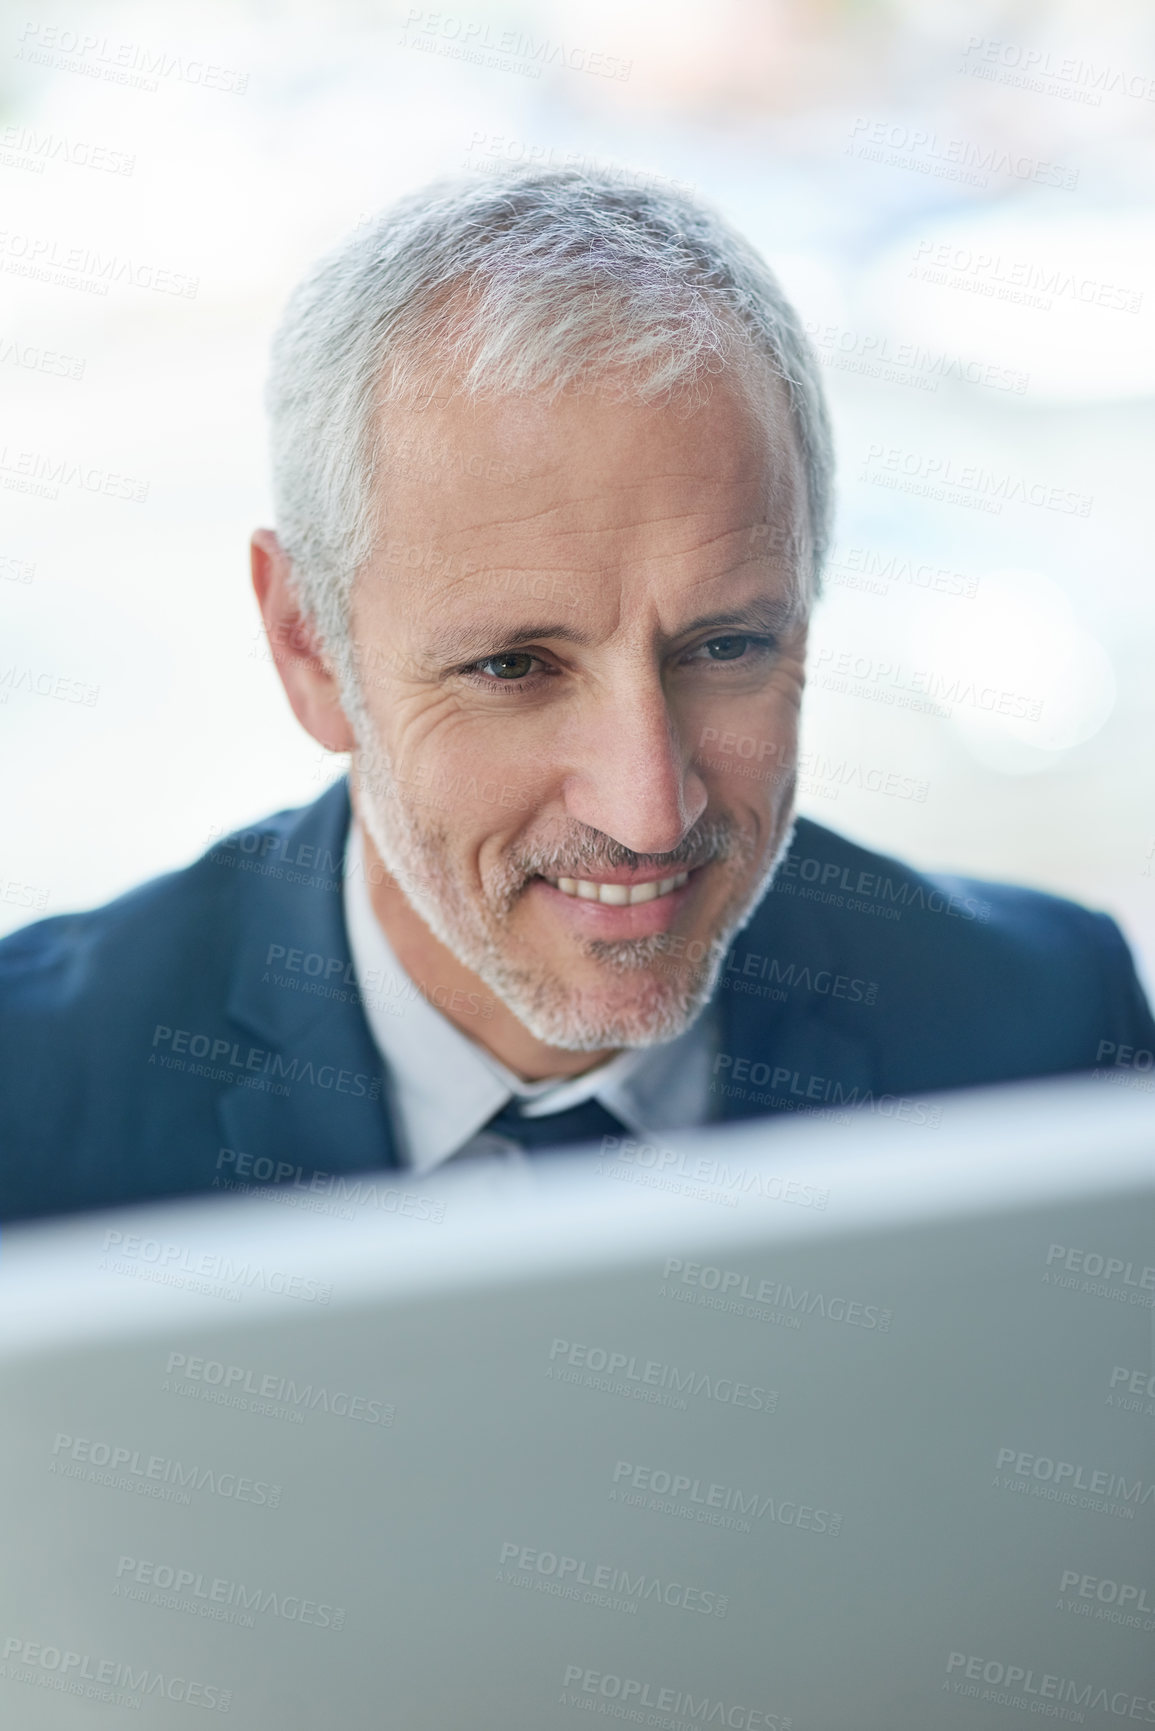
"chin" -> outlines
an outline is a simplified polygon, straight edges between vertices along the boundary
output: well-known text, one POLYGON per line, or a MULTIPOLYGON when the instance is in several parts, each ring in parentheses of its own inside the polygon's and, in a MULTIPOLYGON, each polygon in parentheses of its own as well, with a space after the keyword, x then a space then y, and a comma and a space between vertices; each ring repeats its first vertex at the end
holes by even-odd
POLYGON ((626 981, 619 975, 607 986, 567 987, 556 979, 539 982, 536 989, 526 990, 526 982, 490 982, 492 988, 535 1039, 558 1050, 587 1052, 649 1047, 668 1043, 687 1031, 710 1000, 721 959, 707 971, 680 968, 674 978, 635 962, 626 981))

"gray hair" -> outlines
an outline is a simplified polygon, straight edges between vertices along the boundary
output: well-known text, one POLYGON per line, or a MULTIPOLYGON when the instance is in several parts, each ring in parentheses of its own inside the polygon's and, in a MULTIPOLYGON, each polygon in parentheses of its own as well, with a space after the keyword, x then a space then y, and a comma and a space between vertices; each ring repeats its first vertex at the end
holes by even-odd
POLYGON ((675 189, 625 186, 608 172, 510 170, 496 178, 439 182, 398 202, 320 261, 293 292, 274 340, 268 390, 275 510, 279 538, 292 562, 296 592, 349 692, 357 679, 347 623, 354 575, 370 558, 377 535, 373 484, 389 463, 379 411, 458 371, 458 388, 470 396, 614 387, 644 401, 662 400, 728 368, 743 376, 759 361, 784 383, 805 472, 807 496, 805 588, 814 595, 828 543, 833 461, 829 424, 816 361, 793 308, 760 255, 713 211, 675 189))

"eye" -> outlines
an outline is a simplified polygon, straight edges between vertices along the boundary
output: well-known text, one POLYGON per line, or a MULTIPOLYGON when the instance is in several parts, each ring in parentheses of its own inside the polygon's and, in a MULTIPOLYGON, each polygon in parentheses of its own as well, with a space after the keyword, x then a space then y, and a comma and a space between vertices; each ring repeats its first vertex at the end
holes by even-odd
POLYGON ((775 639, 767 637, 756 637, 750 634, 728 634, 708 640, 689 653, 688 660, 698 659, 704 651, 705 658, 713 662, 734 662, 745 658, 749 659, 772 652, 776 646, 775 639))
POLYGON ((508 683, 522 681, 532 672, 538 657, 526 651, 511 651, 497 654, 474 663, 465 672, 508 683))

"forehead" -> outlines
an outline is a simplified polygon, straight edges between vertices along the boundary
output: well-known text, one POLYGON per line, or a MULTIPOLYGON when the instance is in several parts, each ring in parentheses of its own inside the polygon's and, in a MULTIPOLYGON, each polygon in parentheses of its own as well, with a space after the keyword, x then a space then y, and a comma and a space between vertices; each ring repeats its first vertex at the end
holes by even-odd
POLYGON ((593 391, 478 398, 457 394, 414 406, 388 405, 382 413, 378 500, 386 523, 402 517, 433 535, 496 526, 542 538, 583 528, 590 534, 658 520, 664 508, 685 516, 730 514, 756 521, 792 513, 804 492, 801 460, 782 384, 767 375, 757 393, 716 379, 700 401, 681 394, 662 404, 644 404, 612 392, 593 391))
POLYGON ((381 415, 377 554, 357 587, 353 605, 370 637, 387 627, 392 641, 403 638, 420 654, 447 633, 470 636, 475 626, 494 632, 557 622, 601 637, 624 618, 649 618, 657 631, 676 633, 687 620, 769 590, 796 597, 805 501, 804 473, 784 389, 769 378, 758 395, 716 379, 697 402, 683 396, 655 406, 602 391, 470 399, 460 394, 415 408, 390 406, 381 415))

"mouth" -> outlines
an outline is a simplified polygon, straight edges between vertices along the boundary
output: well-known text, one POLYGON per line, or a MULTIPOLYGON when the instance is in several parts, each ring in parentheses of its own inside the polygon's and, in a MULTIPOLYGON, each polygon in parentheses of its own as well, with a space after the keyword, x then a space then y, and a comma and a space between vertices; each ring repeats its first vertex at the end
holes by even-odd
POLYGON ((703 866, 658 877, 623 873, 596 879, 539 876, 529 884, 532 901, 538 901, 583 940, 596 939, 613 940, 642 938, 673 929, 687 903, 697 895, 700 881, 709 870, 703 866))
POLYGON ((636 906, 666 897, 685 886, 690 875, 687 870, 668 877, 630 883, 610 881, 578 879, 566 877, 544 879, 555 889, 570 898, 615 907, 636 906))

